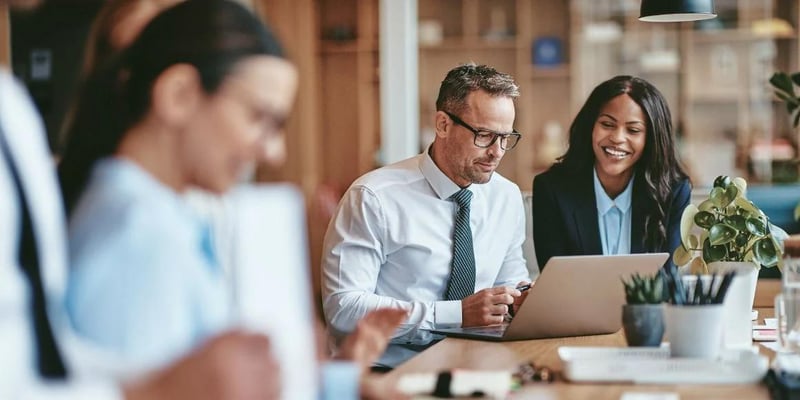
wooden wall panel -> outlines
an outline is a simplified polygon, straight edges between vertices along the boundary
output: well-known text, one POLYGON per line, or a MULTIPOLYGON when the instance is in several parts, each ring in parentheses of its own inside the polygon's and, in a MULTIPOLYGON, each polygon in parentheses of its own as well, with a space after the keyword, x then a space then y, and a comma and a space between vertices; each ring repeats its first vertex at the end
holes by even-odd
POLYGON ((319 45, 317 37, 316 11, 313 0, 253 0, 256 11, 270 26, 279 37, 289 57, 298 68, 300 79, 299 88, 293 114, 287 126, 287 144, 288 156, 286 166, 278 171, 263 169, 258 176, 264 180, 287 180, 300 186, 307 195, 313 194, 319 182, 319 176, 321 152, 320 135, 319 73, 317 56, 319 45))
POLYGON ((4 66, 10 69, 11 67, 11 48, 10 25, 10 19, 7 5, 0 5, 0 65, 4 66))
POLYGON ((304 191, 307 206, 310 274, 312 291, 317 315, 322 321, 319 271, 322 243, 330 212, 324 203, 325 191, 320 190, 323 166, 323 133, 321 127, 321 120, 318 22, 316 4, 314 0, 249 0, 253 2, 254 10, 266 21, 281 40, 287 54, 297 67, 299 74, 299 86, 293 114, 288 122, 286 131, 287 149, 287 161, 285 166, 278 170, 263 167, 259 172, 259 181, 288 181, 297 185, 304 191))

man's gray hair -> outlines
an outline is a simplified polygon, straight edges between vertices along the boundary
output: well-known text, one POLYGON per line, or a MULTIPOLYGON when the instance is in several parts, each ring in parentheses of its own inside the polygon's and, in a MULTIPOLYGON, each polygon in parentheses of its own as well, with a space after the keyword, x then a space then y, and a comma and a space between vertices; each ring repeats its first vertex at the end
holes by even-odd
POLYGON ((457 114, 464 112, 467 108, 466 98, 471 92, 482 90, 495 97, 507 97, 513 99, 519 98, 519 87, 511 75, 499 72, 492 67, 485 65, 477 65, 473 63, 466 63, 450 70, 441 84, 436 104, 437 111, 445 111, 457 114))

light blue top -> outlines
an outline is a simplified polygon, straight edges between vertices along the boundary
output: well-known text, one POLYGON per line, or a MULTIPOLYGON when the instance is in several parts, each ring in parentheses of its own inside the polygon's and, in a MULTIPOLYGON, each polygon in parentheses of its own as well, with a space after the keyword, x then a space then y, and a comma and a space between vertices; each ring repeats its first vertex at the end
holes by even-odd
MULTIPOLYGON (((211 336, 234 324, 232 315, 232 288, 215 258, 210 225, 193 213, 183 198, 134 164, 121 158, 110 158, 98 162, 87 187, 71 218, 69 234, 72 271, 70 275, 66 301, 69 314, 76 331, 86 339, 120 357, 124 370, 143 371, 162 366, 189 352, 211 336)), ((319 395, 320 399, 359 399, 359 369, 355 364, 347 362, 330 362, 322 365, 323 390, 319 395)))
POLYGON ((603 188, 595 169, 593 174, 594 180, 594 187, 598 217, 598 223, 603 252, 604 255, 626 254, 630 254, 630 238, 632 215, 631 209, 633 177, 630 180, 624 191, 618 195, 615 199, 611 199, 603 188))
POLYGON ((66 304, 73 326, 80 335, 121 357, 126 366, 135 370, 161 366, 183 355, 210 336, 221 331, 229 324, 231 303, 223 272, 212 258, 208 225, 190 211, 178 193, 163 185, 135 164, 120 158, 110 158, 101 161, 96 165, 87 187, 70 220, 69 235, 71 270, 67 292, 66 304))

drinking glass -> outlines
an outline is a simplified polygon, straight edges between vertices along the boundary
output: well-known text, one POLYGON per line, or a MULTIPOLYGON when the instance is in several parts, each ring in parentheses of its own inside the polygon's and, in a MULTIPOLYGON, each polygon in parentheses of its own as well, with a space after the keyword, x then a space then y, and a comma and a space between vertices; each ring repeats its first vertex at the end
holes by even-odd
POLYGON ((800 352, 800 317, 800 292, 793 290, 786 290, 784 287, 784 291, 776 296, 775 301, 775 316, 777 319, 777 335, 779 344, 783 350, 795 353, 800 352))

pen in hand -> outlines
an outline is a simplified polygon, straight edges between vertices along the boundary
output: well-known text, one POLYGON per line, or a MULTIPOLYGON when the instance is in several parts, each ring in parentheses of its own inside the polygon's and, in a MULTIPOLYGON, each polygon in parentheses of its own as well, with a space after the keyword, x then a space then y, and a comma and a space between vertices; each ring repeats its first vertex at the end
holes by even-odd
MULTIPOLYGON (((532 283, 529 283, 524 285, 515 288, 521 292, 524 292, 528 290, 532 287, 532 283)), ((514 309, 513 304, 509 304, 511 305, 508 305, 508 315, 513 318, 514 314, 514 309)))

